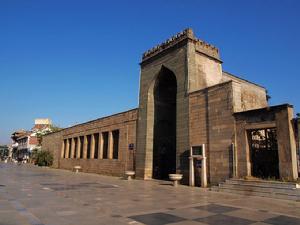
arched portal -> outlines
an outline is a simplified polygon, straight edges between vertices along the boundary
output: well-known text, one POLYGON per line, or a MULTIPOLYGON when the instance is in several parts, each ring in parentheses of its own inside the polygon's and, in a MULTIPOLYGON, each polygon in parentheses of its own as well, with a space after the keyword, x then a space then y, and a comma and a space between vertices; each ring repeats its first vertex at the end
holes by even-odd
POLYGON ((155 82, 154 89, 154 115, 153 150, 153 172, 152 177, 156 179, 168 179, 168 174, 176 172, 176 105, 177 85, 176 78, 173 72, 163 66, 155 82))

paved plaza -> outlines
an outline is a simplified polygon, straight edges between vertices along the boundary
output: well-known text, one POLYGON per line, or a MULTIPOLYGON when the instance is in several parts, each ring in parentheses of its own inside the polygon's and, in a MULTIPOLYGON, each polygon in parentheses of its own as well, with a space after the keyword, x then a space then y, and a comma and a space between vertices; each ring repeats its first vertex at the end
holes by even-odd
POLYGON ((206 224, 213 225, 249 225, 265 225, 269 224, 278 225, 295 225, 300 224, 300 202, 273 199, 251 196, 245 196, 213 192, 197 188, 192 188, 185 186, 179 186, 175 188, 166 181, 150 181, 136 180, 128 181, 120 178, 81 173, 76 174, 69 171, 38 167, 30 165, 20 165, 0 163, 0 225, 75 225, 80 224, 84 225, 105 224, 109 225, 126 224, 136 225, 141 224, 150 224, 161 225, 165 224, 188 225, 202 225, 206 224))

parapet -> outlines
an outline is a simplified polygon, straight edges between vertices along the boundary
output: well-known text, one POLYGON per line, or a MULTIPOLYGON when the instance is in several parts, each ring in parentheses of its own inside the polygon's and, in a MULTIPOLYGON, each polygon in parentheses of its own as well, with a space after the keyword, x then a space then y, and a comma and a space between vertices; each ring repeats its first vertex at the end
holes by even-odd
POLYGON ((168 39, 162 43, 150 49, 143 53, 142 59, 142 63, 150 58, 151 58, 168 49, 185 40, 187 40, 192 41, 195 45, 196 51, 206 55, 219 61, 220 61, 219 49, 212 45, 207 43, 202 40, 198 39, 194 36, 193 30, 190 28, 188 28, 180 32, 168 39))

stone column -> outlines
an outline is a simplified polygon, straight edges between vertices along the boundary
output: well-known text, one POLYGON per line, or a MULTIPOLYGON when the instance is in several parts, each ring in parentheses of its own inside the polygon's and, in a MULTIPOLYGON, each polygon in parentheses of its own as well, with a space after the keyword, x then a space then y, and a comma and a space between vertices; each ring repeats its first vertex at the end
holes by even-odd
POLYGON ((80 154, 81 144, 80 137, 78 137, 77 140, 77 144, 76 157, 78 160, 80 158, 80 154))
POLYGON ((195 187, 194 186, 194 158, 191 156, 189 156, 189 186, 195 187))
POLYGON ((206 151, 205 147, 206 147, 204 143, 202 146, 202 151, 203 157, 202 161, 201 176, 201 187, 206 188, 207 186, 207 172, 206 157, 206 151))
POLYGON ((65 150, 65 141, 64 139, 62 143, 61 154, 61 158, 64 158, 65 150))
POLYGON ((95 147, 95 137, 93 133, 91 136, 90 151, 90 159, 94 159, 95 147))
POLYGON ((296 145, 294 131, 292 125, 293 114, 293 110, 292 106, 287 105, 286 108, 276 112, 275 114, 277 131, 278 150, 279 158, 279 167, 280 177, 284 179, 290 180, 294 180, 298 179, 297 166, 296 145))
POLYGON ((113 157, 113 136, 111 131, 109 131, 108 144, 108 159, 112 159, 113 157))
POLYGON ((83 158, 86 159, 87 159, 87 137, 85 134, 84 138, 83 149, 83 158))
POLYGON ((248 142, 247 137, 247 131, 245 127, 247 123, 243 120, 236 122, 236 139, 237 159, 236 157, 237 164, 236 162, 237 168, 237 177, 240 178, 247 176, 251 176, 251 166, 250 155, 249 151, 250 151, 248 142))
POLYGON ((66 145, 65 154, 65 158, 69 158, 69 148, 70 146, 69 139, 66 139, 66 145))
POLYGON ((102 133, 99 133, 98 149, 98 159, 103 159, 103 138, 102 133))

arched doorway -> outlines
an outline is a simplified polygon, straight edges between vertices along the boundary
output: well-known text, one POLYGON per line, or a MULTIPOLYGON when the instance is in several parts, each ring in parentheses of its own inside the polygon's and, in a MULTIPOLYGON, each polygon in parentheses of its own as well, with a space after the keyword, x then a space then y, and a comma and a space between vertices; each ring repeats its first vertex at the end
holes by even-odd
POLYGON ((152 177, 156 179, 168 179, 168 174, 176 172, 176 105, 177 85, 176 78, 173 72, 163 66, 156 80, 154 87, 154 113, 153 148, 153 173, 152 177))

